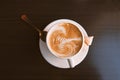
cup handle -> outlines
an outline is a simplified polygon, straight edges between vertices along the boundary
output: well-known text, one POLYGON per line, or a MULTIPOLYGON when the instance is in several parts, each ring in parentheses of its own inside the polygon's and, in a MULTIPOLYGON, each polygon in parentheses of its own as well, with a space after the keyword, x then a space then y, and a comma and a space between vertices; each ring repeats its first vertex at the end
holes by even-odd
POLYGON ((75 66, 72 59, 70 58, 71 59, 67 59, 69 67, 72 68, 76 67, 75 66))
POLYGON ((85 37, 85 44, 87 44, 89 46, 92 44, 94 36, 88 36, 90 37, 85 37))

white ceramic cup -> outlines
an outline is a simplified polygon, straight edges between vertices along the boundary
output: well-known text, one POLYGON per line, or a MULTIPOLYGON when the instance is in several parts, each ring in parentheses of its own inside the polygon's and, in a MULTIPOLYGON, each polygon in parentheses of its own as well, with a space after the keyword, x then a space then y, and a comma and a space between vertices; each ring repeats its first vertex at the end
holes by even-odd
POLYGON ((84 44, 89 45, 87 46, 91 45, 91 44, 93 40, 93 36, 89 37, 88 36, 84 36, 83 32, 81 28, 83 28, 80 24, 72 20, 66 19, 58 19, 60 20, 56 20, 47 25, 47 27, 50 29, 47 31, 46 42, 47 46, 49 50, 51 53, 52 54, 57 57, 63 59, 67 59, 69 64, 71 67, 72 69, 72 59, 71 61, 72 57, 73 57, 77 55, 78 53, 79 55, 81 51, 84 46, 84 44), (54 28, 55 27, 57 26, 53 26, 61 23, 70 23, 76 26, 79 30, 82 35, 82 45, 80 49, 75 55, 68 57, 64 57, 62 58, 57 55, 58 54, 54 52, 53 49, 51 49, 49 42, 49 38, 51 33, 53 32, 54 28))

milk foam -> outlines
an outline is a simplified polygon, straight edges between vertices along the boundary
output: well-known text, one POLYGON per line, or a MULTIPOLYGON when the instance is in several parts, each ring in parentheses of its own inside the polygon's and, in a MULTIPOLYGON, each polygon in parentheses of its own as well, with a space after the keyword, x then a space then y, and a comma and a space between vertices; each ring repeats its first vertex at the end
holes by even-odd
POLYGON ((65 24, 54 25, 55 28, 52 30, 52 33, 50 39, 50 44, 53 51, 55 51, 56 54, 61 57, 70 56, 71 56, 77 53, 81 47, 82 41, 82 36, 79 30, 73 25, 69 23, 65 23, 65 24))

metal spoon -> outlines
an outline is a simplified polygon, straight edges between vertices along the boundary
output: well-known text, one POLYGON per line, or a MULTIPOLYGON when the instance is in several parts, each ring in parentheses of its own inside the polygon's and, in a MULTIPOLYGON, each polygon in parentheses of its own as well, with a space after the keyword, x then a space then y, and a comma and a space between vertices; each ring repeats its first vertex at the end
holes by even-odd
POLYGON ((31 20, 30 20, 25 14, 21 16, 21 19, 27 23, 31 26, 37 31, 39 32, 39 35, 42 41, 43 40, 45 42, 46 42, 46 38, 47 32, 45 31, 41 31, 43 30, 37 29, 39 28, 34 25, 33 24, 31 20))

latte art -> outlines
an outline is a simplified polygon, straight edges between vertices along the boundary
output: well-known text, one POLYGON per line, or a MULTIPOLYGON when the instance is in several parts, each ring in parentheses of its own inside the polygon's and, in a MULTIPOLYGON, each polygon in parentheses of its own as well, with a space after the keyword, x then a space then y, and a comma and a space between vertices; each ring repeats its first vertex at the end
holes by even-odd
POLYGON ((49 41, 50 39, 49 43, 51 48, 56 54, 57 55, 60 57, 66 57, 66 56, 68 57, 73 55, 77 53, 80 49, 82 45, 82 36, 78 28, 74 25, 70 23, 60 23, 60 24, 53 26, 55 27, 51 34, 50 35, 49 41))

